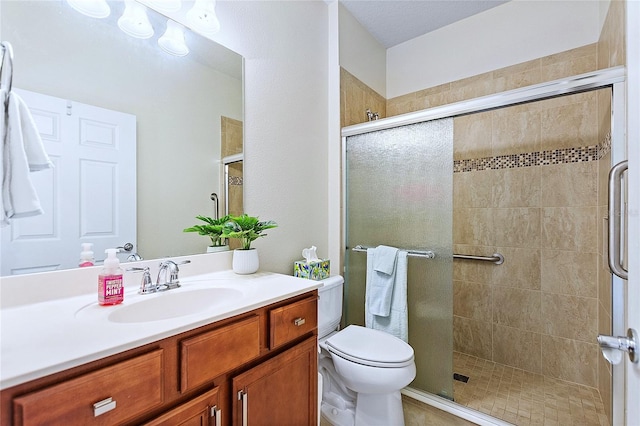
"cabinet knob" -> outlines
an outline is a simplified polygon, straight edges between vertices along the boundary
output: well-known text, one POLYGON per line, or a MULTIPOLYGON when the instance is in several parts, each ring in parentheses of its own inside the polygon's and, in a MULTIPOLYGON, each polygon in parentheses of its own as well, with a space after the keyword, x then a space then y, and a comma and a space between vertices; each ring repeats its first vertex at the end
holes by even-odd
POLYGON ((300 326, 304 325, 306 321, 305 318, 296 318, 294 321, 294 325, 296 326, 300 326))
POLYGON ((94 417, 97 417, 103 414, 116 408, 116 402, 111 397, 108 398, 93 404, 94 412, 94 417))

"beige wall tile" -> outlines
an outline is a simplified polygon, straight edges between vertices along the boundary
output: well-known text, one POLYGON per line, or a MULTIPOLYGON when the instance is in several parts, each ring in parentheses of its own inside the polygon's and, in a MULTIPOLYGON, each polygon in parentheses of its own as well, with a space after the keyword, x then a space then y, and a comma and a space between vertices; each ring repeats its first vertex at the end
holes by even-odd
POLYGON ((597 387, 597 361, 599 354, 599 350, 597 344, 588 343, 557 337, 546 335, 542 335, 541 339, 542 355, 542 374, 577 383, 593 387, 597 387))
POLYGON ((538 248, 540 244, 540 209, 536 208, 501 208, 499 209, 493 209, 494 237, 495 244, 498 246, 504 246, 526 248, 538 248))
POLYGON ((541 373, 541 335, 537 333, 529 332, 514 328, 493 324, 493 359, 495 362, 537 373, 541 373))
POLYGON ((609 420, 612 419, 612 375, 610 369, 610 365, 601 354, 598 358, 598 385, 597 387, 601 397, 604 406, 604 410, 609 420))
POLYGON ((478 171, 454 173, 453 178, 453 202, 454 208, 485 207, 492 207, 492 188, 495 177, 496 171, 487 170, 478 171))
POLYGON ((610 4, 608 12, 600 37, 598 44, 598 68, 601 69, 625 64, 626 56, 626 49, 624 37, 626 33, 625 10, 625 1, 617 0, 613 0, 610 4))
POLYGON ((453 331, 454 351, 461 352, 479 357, 485 359, 491 359, 492 349, 492 328, 491 323, 465 318, 454 316, 453 321, 453 331))
POLYGON ((596 161, 542 166, 541 181, 543 190, 540 204, 544 207, 594 206, 598 205, 598 165, 596 161))
MULTIPOLYGON (((536 207, 540 206, 540 197, 545 195, 541 190, 541 174, 540 167, 525 167, 514 169, 503 169, 494 171, 493 190, 493 201, 492 205, 495 207, 536 207)), ((547 188, 543 185, 542 188, 547 188)))
POLYGON ((598 334, 612 335, 612 320, 610 314, 610 309, 604 306, 604 304, 600 301, 598 301, 598 334))
POLYGON ((536 152, 540 150, 541 125, 540 112, 531 108, 528 104, 500 109, 492 112, 493 125, 492 142, 492 155, 497 156, 524 153, 536 152))
POLYGON ((498 70, 493 72, 494 86, 496 92, 505 91, 540 83, 542 82, 541 65, 540 59, 534 59, 536 60, 529 61, 504 68, 498 70))
MULTIPOLYGON (((485 281, 480 280, 478 269, 479 263, 474 261, 454 259, 453 264, 453 276, 454 280, 473 282, 481 283, 485 283, 485 281)), ((482 249, 478 246, 474 246, 462 244, 453 244, 453 253, 458 253, 462 254, 475 253, 482 249)))
POLYGON ((612 309, 612 278, 611 273, 608 266, 608 259, 601 259, 601 262, 599 263, 598 278, 598 298, 600 303, 609 315, 611 315, 612 309))
POLYGON ((542 290, 548 293, 572 295, 587 297, 597 297, 598 293, 597 288, 597 281, 598 255, 594 253, 587 253, 565 250, 560 250, 542 249, 541 260, 541 272, 542 290))
POLYGON ((495 92, 493 78, 493 74, 490 72, 451 82, 451 89, 450 98, 448 99, 448 103, 484 96, 495 92))
POLYGON ((545 334, 593 343, 594 338, 597 334, 598 312, 597 305, 597 299, 565 295, 542 293, 542 311, 543 333, 545 334))
POLYGON ((596 227, 596 207, 546 207, 542 209, 542 247, 556 249, 575 250, 585 252, 595 252, 597 249, 597 237, 593 231, 596 227))
POLYGON ((505 260, 503 264, 499 265, 484 263, 483 264, 486 269, 490 269, 492 277, 491 282, 495 285, 506 286, 534 290, 540 290, 541 286, 541 255, 539 249, 529 248, 497 247, 497 251, 503 255, 505 260))
POLYGON ((484 112, 471 115, 458 117, 454 118, 454 160, 473 159, 488 157, 492 155, 492 112, 484 112))
POLYGON ((221 156, 224 157, 244 152, 243 151, 243 122, 241 121, 222 116, 221 119, 221 156))
POLYGON ((542 328, 541 311, 541 293, 537 291, 498 286, 493 286, 493 322, 496 324, 534 332, 541 332, 542 328))
POLYGON ((462 281, 453 281, 453 312, 456 316, 473 319, 486 322, 491 322, 492 316, 492 301, 491 288, 490 286, 462 281))
POLYGON ((597 103, 594 91, 548 101, 552 104, 562 103, 562 105, 554 106, 540 111, 541 130, 540 137, 540 145, 542 150, 551 150, 563 148, 593 146, 599 143, 598 136, 597 103))
POLYGON ((460 208, 453 211, 454 219, 453 240, 454 244, 481 245, 490 245, 493 243, 492 228, 492 213, 491 209, 475 208, 460 208))

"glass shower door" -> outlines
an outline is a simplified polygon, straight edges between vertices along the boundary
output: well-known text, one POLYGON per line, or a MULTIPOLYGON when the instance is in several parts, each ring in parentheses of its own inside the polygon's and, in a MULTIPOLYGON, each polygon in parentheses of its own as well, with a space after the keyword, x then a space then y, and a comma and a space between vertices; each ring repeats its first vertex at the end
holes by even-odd
POLYGON ((452 214, 453 162, 453 120, 449 118, 346 137, 345 189, 346 197, 345 317, 346 324, 364 324, 364 301, 366 274, 366 253, 350 250, 357 245, 368 246, 387 245, 404 249, 433 251, 436 258, 408 257, 408 292, 409 344, 414 348, 417 375, 410 387, 453 400, 453 361, 452 214))

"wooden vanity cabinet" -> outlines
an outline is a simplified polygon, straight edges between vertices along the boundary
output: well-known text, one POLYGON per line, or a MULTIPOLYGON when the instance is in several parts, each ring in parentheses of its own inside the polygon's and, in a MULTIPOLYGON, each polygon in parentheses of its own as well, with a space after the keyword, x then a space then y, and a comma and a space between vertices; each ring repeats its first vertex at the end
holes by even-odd
POLYGON ((317 290, 295 297, 100 360, 0 391, 0 425, 154 425, 216 426, 231 425, 316 425, 317 413, 317 290), (242 416, 244 400, 248 415, 242 416))

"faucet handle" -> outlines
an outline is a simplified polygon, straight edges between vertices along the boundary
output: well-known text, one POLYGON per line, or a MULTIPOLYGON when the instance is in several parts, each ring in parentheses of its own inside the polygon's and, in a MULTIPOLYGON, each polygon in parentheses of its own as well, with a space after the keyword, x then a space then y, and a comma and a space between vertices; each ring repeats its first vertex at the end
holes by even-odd
POLYGON ((153 284, 150 273, 149 267, 140 268, 136 267, 128 268, 127 271, 139 272, 143 271, 143 275, 138 293, 141 294, 146 294, 153 293, 158 291, 158 286, 153 284))

